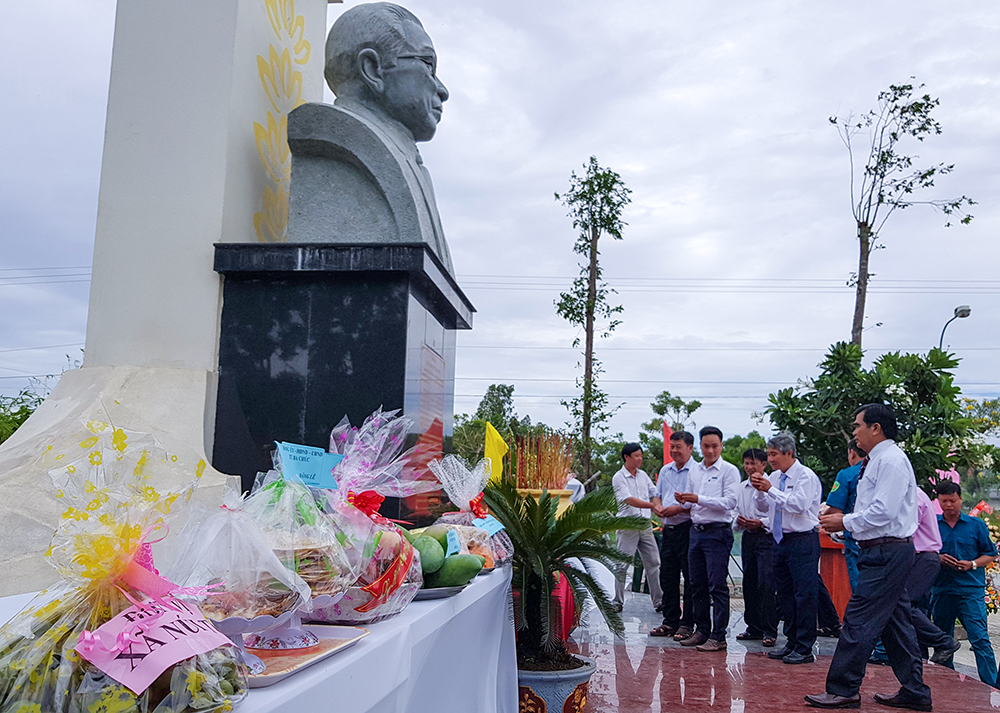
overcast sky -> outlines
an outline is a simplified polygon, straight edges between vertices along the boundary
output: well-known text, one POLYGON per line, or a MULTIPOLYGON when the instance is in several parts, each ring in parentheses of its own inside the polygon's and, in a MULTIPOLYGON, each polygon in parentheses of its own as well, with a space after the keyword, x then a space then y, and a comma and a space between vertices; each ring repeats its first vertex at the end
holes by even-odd
MULTIPOLYGON (((945 132, 909 149, 925 164, 947 161, 956 167, 927 198, 969 196, 976 200, 972 225, 946 228, 941 214, 918 206, 893 215, 882 234, 886 248, 875 254, 865 337, 866 363, 888 350, 925 351, 935 343, 957 304, 971 304, 972 316, 949 326, 945 342, 963 359, 956 376, 967 396, 1000 396, 1000 278, 997 274, 1000 224, 1000 60, 997 6, 980 2, 661 2, 421 0, 405 3, 420 18, 439 51, 439 75, 451 92, 436 138, 420 147, 434 180, 442 219, 460 282, 478 310, 472 332, 459 332, 456 412, 472 412, 489 383, 514 383, 517 412, 557 426, 567 419, 559 400, 573 395, 578 355, 570 346, 577 332, 555 315, 553 302, 578 272, 571 221, 554 197, 591 156, 618 172, 633 193, 623 242, 602 241, 602 266, 625 311, 615 336, 599 343, 604 388, 621 408, 611 428, 633 438, 660 390, 703 401, 696 423, 719 425, 727 435, 760 427, 750 415, 766 406, 767 393, 813 375, 829 344, 849 338, 854 296, 846 282, 857 263, 857 244, 851 212, 848 155, 828 117, 871 109, 879 91, 914 78, 942 101, 935 113, 945 132)), ((57 373, 80 354, 84 339, 114 19, 114 0, 34 0, 4 7, 5 40, 0 47, 0 143, 4 169, 0 176, 0 394, 16 392, 30 375, 57 373)), ((333 20, 348 5, 330 5, 333 20)))

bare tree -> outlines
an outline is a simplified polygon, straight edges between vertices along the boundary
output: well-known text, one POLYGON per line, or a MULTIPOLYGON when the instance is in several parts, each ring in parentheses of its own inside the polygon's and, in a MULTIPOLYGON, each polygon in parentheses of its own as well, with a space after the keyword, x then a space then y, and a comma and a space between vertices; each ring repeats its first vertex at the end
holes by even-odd
MULTIPOLYGON (((950 173, 955 165, 940 163, 921 169, 912 167, 914 160, 920 157, 901 154, 896 144, 907 136, 922 143, 927 136, 942 134, 941 124, 930 115, 940 101, 927 94, 914 98, 914 91, 922 90, 925 85, 890 85, 889 90, 880 92, 876 108, 858 117, 849 114, 846 118, 830 117, 848 150, 851 166, 851 197, 859 244, 859 265, 849 284, 856 287, 856 298, 851 337, 852 343, 861 346, 868 286, 871 275, 869 268, 871 253, 882 246, 879 242, 881 229, 895 210, 917 205, 928 205, 967 224, 974 217, 965 210, 976 203, 964 195, 959 198, 938 200, 915 200, 914 192, 933 187, 936 177, 950 173), (859 174, 855 164, 855 141, 860 135, 867 140, 867 160, 859 174)), ((945 225, 950 228, 950 218, 945 225)))

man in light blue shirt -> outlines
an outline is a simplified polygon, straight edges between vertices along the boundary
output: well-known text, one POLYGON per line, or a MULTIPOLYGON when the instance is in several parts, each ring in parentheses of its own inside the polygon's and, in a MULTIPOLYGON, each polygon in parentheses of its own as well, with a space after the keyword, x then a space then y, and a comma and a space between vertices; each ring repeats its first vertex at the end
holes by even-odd
POLYGON ((691 488, 688 492, 674 494, 678 503, 691 505, 692 530, 689 551, 693 611, 696 630, 692 635, 679 643, 685 646, 696 646, 699 651, 722 651, 726 649, 726 635, 730 614, 729 592, 727 583, 728 563, 734 540, 731 526, 740 482, 739 469, 721 458, 722 446, 722 431, 713 426, 707 426, 699 431, 704 460, 691 469, 691 488))
POLYGON ((671 435, 669 441, 669 454, 672 461, 661 468, 656 485, 656 495, 652 498, 653 510, 663 523, 660 550, 660 585, 663 593, 661 607, 663 618, 662 624, 650 632, 650 636, 672 636, 678 641, 688 638, 693 632, 694 625, 688 555, 691 525, 690 504, 681 504, 674 498, 676 492, 690 492, 690 470, 696 463, 692 458, 694 440, 692 434, 680 429, 671 435), (682 574, 684 582, 683 610, 681 606, 680 583, 682 574))

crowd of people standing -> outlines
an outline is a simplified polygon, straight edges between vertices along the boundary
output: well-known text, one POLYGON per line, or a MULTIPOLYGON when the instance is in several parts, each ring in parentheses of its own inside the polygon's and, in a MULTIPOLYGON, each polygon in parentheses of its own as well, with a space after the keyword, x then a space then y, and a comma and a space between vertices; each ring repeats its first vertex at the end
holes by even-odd
MULTIPOLYGON (((985 523, 962 512, 961 486, 947 479, 937 484, 935 492, 942 514, 936 516, 932 500, 917 485, 911 463, 896 443, 898 428, 891 406, 867 403, 855 413, 854 436, 845 455, 849 466, 839 473, 824 505, 820 478, 798 459, 794 438, 781 434, 768 439, 765 450, 749 448, 743 455, 744 480, 737 467, 722 459, 723 433, 712 425, 699 430, 701 461, 694 459, 694 435, 685 431, 674 431, 666 445, 670 458, 654 481, 641 469, 643 454, 639 444, 626 444, 622 450, 623 466, 611 480, 619 502, 619 514, 650 518, 654 513, 662 524, 658 544, 652 526, 643 531, 618 531, 617 548, 630 555, 639 554, 654 607, 663 614, 662 624, 649 633, 704 652, 725 650, 730 617, 729 564, 735 533, 740 531, 746 630, 735 637, 776 647, 779 622, 783 621, 784 647, 767 653, 789 665, 814 663, 813 647, 818 634, 839 637, 823 693, 805 696, 806 705, 822 708, 859 708, 859 689, 868 663, 888 662, 900 683, 897 694, 875 696, 880 704, 914 710, 931 710, 931 691, 922 679, 923 659, 948 665, 960 645, 953 636, 956 619, 967 629, 981 680, 997 686, 997 669, 986 627, 984 568, 998 556, 985 523), (843 542, 852 593, 842 623, 819 573, 820 529, 843 542)), ((614 602, 620 611, 624 602, 625 570, 619 569, 614 602)))

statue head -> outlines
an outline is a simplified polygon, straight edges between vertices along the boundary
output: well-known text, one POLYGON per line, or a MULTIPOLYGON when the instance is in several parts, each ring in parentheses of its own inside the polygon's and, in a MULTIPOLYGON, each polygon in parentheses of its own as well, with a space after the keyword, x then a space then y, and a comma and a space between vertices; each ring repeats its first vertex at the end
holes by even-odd
POLYGON ((436 75, 437 58, 432 42, 419 21, 411 12, 395 4, 380 2, 354 6, 344 12, 333 25, 327 38, 325 76, 336 97, 358 101, 374 112, 397 122, 410 131, 415 141, 429 141, 433 136, 441 116, 443 103, 450 95, 436 75))

